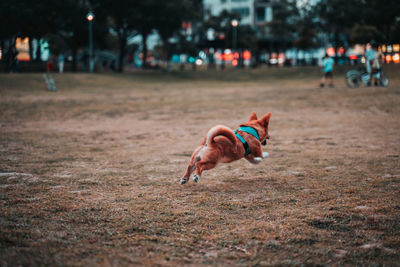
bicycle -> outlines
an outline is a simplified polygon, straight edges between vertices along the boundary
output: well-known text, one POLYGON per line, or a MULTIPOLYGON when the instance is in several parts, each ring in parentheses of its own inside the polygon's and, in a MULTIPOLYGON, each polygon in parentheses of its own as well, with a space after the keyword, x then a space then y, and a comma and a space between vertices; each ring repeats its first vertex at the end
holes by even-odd
MULTIPOLYGON (((367 72, 365 67, 363 67, 358 70, 351 70, 346 73, 346 84, 351 88, 355 88, 359 87, 362 82, 363 82, 365 86, 367 86, 371 84, 370 78, 370 74, 367 72)), ((380 86, 387 87, 389 84, 389 79, 384 73, 382 69, 381 68, 374 71, 373 76, 377 81, 378 79, 378 85, 380 86)))

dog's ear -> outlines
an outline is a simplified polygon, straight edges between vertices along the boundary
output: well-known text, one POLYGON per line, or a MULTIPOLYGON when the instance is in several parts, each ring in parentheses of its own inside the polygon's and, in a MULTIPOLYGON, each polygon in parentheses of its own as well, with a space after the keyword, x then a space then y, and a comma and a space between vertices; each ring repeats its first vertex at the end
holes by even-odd
POLYGON ((257 116, 255 112, 252 112, 252 113, 248 121, 257 120, 257 116))
POLYGON ((263 125, 266 126, 269 122, 271 115, 271 113, 269 112, 260 120, 263 125))

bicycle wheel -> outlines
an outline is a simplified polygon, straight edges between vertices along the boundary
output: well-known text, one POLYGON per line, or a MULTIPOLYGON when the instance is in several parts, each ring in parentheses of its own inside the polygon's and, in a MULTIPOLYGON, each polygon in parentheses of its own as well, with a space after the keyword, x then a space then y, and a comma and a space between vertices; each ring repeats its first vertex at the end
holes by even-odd
POLYGON ((360 76, 359 75, 355 73, 351 73, 351 74, 346 75, 346 84, 351 88, 356 88, 360 86, 361 82, 360 76))

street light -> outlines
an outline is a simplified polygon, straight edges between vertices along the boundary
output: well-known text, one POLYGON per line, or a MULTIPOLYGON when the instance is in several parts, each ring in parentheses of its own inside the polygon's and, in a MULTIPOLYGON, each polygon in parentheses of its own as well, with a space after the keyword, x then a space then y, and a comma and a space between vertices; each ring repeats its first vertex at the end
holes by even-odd
POLYGON ((91 10, 87 15, 86 18, 88 20, 89 24, 89 70, 92 74, 94 70, 94 66, 93 49, 93 26, 94 14, 91 10))
POLYGON ((231 21, 231 25, 233 26, 233 36, 232 34, 233 41, 232 39, 233 43, 233 50, 236 51, 237 41, 237 32, 238 20, 235 19, 231 21))
POLYGON ((234 19, 233 18, 232 22, 231 22, 233 27, 237 27, 238 25, 238 20, 234 19))
MULTIPOLYGON (((234 56, 236 54, 237 46, 237 27, 239 23, 238 20, 234 19, 231 22, 232 28, 233 26, 232 39, 233 46, 232 49, 233 47, 232 51, 234 56)), ((237 65, 237 60, 234 62, 236 62, 235 65, 237 65)))

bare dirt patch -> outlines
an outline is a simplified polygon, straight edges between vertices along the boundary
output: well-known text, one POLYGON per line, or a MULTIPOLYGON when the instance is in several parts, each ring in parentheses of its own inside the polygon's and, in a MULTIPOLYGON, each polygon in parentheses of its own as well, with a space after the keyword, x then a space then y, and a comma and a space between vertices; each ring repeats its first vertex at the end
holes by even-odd
POLYGON ((340 75, 335 88, 318 89, 318 73, 315 69, 235 71, 219 73, 160 73, 124 75, 55 75, 58 92, 46 92, 40 74, 0 75, 0 265, 151 265, 223 265, 378 264, 397 265, 400 259, 400 92, 399 68, 387 69, 392 83, 387 89, 378 87, 347 89, 340 75), (249 116, 252 111, 262 114, 272 112, 270 128, 271 141, 265 149, 271 156, 259 165, 251 165, 243 160, 205 172, 197 185, 191 182, 181 187, 178 183, 193 150, 202 140, 208 129, 217 124, 223 124, 234 129, 249 116))

